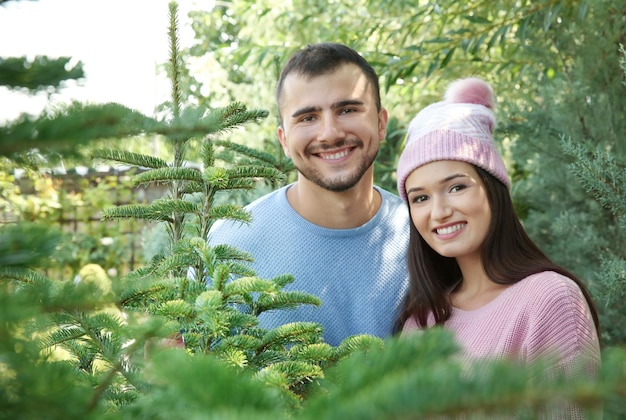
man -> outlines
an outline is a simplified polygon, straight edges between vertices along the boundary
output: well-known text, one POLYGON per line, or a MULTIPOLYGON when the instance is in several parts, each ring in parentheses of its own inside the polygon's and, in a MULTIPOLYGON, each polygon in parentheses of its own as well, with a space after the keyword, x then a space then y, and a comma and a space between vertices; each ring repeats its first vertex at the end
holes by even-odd
POLYGON ((324 340, 334 347, 350 335, 369 334, 383 338, 390 335, 408 285, 406 258, 409 227, 408 213, 400 198, 375 186, 373 182, 373 163, 386 133, 387 111, 381 107, 378 78, 373 68, 355 51, 341 44, 323 43, 308 46, 294 54, 284 67, 278 83, 276 95, 279 117, 278 138, 287 156, 291 158, 298 172, 297 181, 256 200, 246 208, 253 215, 250 225, 221 221, 217 222, 208 237, 210 245, 227 243, 251 254, 255 260, 252 266, 258 276, 268 279, 282 274, 293 274, 296 280, 285 289, 305 292, 317 296, 323 302, 320 307, 305 305, 293 310, 268 311, 259 316, 262 328, 274 328, 289 322, 306 321, 322 324, 324 340))

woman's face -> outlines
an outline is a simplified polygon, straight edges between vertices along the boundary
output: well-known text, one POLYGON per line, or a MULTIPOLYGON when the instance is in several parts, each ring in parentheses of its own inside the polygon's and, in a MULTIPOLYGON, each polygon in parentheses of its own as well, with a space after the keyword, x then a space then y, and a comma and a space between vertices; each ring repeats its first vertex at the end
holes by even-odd
POLYGON ((442 256, 459 259, 480 258, 483 244, 487 234, 491 220, 491 212, 484 183, 478 175, 473 165, 465 162, 448 160, 428 163, 414 170, 405 181, 412 222, 427 244, 442 256))

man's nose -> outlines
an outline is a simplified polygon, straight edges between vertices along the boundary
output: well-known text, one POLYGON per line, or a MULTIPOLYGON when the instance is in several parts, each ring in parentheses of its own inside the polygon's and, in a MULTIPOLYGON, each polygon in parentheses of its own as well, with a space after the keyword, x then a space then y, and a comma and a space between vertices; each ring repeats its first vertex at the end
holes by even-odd
POLYGON ((336 115, 324 115, 321 123, 321 127, 318 139, 322 142, 332 142, 345 136, 344 130, 336 115))

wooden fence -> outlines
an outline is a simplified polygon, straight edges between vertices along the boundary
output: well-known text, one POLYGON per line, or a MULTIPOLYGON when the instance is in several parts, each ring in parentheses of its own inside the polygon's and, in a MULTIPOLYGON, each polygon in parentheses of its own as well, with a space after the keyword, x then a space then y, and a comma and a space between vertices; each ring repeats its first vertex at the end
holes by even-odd
POLYGON ((0 208, 0 224, 15 223, 21 221, 39 221, 59 228, 64 234, 64 238, 59 245, 57 256, 52 258, 50 270, 57 272, 61 270, 63 276, 74 275, 84 265, 90 263, 101 264, 112 276, 125 274, 143 264, 142 237, 156 224, 139 220, 102 220, 102 210, 107 207, 129 204, 148 203, 167 194, 167 187, 163 185, 154 185, 146 187, 131 187, 130 176, 138 170, 118 170, 109 168, 105 171, 90 171, 83 175, 77 173, 65 174, 43 173, 40 178, 33 179, 21 177, 14 181, 20 192, 10 199, 0 198, 3 202, 0 208))

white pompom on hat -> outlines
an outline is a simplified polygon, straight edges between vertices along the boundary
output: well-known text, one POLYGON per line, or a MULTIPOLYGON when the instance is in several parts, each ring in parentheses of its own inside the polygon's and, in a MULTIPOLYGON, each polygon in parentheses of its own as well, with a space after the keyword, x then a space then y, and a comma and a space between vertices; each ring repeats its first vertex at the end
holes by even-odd
POLYGON ((496 147, 493 137, 496 121, 494 112, 495 102, 492 87, 480 78, 464 78, 450 84, 444 96, 444 101, 429 105, 416 115, 409 125, 405 147, 400 157, 397 169, 397 179, 398 191, 403 200, 407 201, 405 185, 407 177, 417 168, 427 163, 443 160, 454 160, 467 162, 484 169, 510 188, 510 181, 503 161, 496 147))

